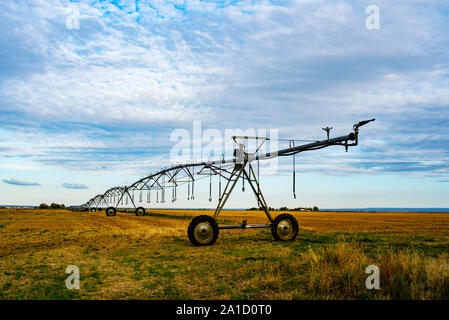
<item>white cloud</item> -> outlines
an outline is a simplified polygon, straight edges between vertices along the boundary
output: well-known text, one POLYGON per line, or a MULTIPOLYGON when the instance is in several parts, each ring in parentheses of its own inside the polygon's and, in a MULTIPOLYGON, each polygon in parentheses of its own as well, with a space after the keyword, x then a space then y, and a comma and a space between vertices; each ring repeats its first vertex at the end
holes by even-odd
POLYGON ((63 188, 70 189, 74 189, 76 190, 87 189, 89 188, 85 185, 76 183, 64 183, 61 185, 63 188))
POLYGON ((7 184, 19 186, 40 186, 40 184, 36 182, 30 182, 21 180, 14 178, 10 178, 12 179, 3 179, 3 182, 7 184))
MULTIPOLYGON (((347 134, 353 123, 366 118, 377 117, 378 121, 370 128, 363 128, 359 149, 370 154, 355 153, 355 157, 380 163, 359 170, 381 170, 382 157, 428 161, 430 156, 438 162, 447 158, 447 140, 435 134, 439 124, 431 122, 431 115, 448 120, 449 93, 447 49, 448 37, 437 5, 423 7, 420 2, 378 2, 381 12, 381 30, 371 32, 365 29, 365 2, 294 1, 281 5, 266 1, 245 1, 220 5, 202 1, 185 1, 185 12, 174 7, 179 1, 157 1, 139 4, 139 12, 128 14, 109 3, 80 4, 80 30, 65 30, 66 2, 39 1, 30 6, 26 3, 3 5, 3 14, 14 24, 8 31, 22 44, 20 54, 37 55, 40 69, 18 76, 2 76, 0 86, 0 95, 6 103, 0 107, 16 121, 26 121, 30 128, 14 125, 14 137, 1 154, 31 156, 42 164, 73 169, 131 171, 136 173, 163 163, 163 156, 136 152, 146 150, 169 153, 168 139, 171 128, 190 126, 193 119, 220 128, 278 128, 282 137, 314 139, 322 136, 321 126, 334 125, 333 135, 347 134), (424 120, 426 125, 410 130, 410 122, 424 120), (38 126, 53 123, 62 124, 53 130, 38 126), (89 130, 76 127, 79 123, 97 128, 89 130), (433 141, 432 147, 427 147, 425 140, 433 141)), ((328 157, 317 157, 315 171, 328 167, 328 157)), ((306 155, 307 162, 316 157, 306 155)), ((333 157, 336 152, 326 151, 333 157)))

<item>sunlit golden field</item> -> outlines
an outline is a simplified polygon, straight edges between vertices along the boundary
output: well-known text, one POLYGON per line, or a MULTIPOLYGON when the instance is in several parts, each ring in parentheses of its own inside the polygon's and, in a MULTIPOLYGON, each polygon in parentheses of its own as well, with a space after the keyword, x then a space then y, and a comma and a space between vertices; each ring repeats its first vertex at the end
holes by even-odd
MULTIPOLYGON (((449 299, 449 213, 393 213, 291 212, 299 221, 300 233, 294 242, 274 242, 269 230, 220 230, 219 240, 212 247, 193 247, 186 236, 187 226, 193 217, 202 214, 212 215, 212 211, 168 210, 147 210, 147 216, 138 217, 131 213, 118 212, 116 217, 107 217, 103 211, 94 213, 57 210, 0 209, 0 299, 410 299, 449 299), (68 265, 78 265, 81 275, 81 290, 69 290, 65 287, 66 269, 68 265), (365 286, 365 267, 374 264, 380 268, 380 290, 367 290, 365 286)), ((246 211, 223 211, 218 222, 240 223, 245 219, 250 223, 264 223, 268 221, 262 212, 246 211)))

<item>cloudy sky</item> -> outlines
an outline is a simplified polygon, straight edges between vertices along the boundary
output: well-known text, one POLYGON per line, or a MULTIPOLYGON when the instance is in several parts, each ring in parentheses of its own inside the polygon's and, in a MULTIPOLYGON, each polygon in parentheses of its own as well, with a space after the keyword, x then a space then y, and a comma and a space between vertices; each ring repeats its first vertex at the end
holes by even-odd
MULTIPOLYGON (((318 139, 325 137, 322 127, 333 126, 332 136, 348 134, 355 122, 376 117, 375 122, 361 129, 360 145, 346 153, 343 148, 335 147, 296 156, 298 199, 291 197, 291 159, 279 160, 277 173, 262 174, 262 184, 270 205, 337 207, 449 207, 449 1, 315 1, 311 0, 269 1, 156 0, 152 1, 17 1, 1 0, 0 6, 0 204, 37 204, 44 202, 82 203, 111 186, 128 184, 152 170, 168 165, 173 144, 169 136, 177 129, 192 131, 193 121, 201 121, 202 130, 217 129, 224 134, 225 129, 275 129, 279 138, 318 139), (379 7, 379 29, 366 28, 369 5, 379 7)), ((230 205, 237 207, 254 206, 253 196, 239 191, 230 205)), ((176 206, 214 206, 207 201, 208 192, 198 193, 198 203, 177 202, 176 206)))

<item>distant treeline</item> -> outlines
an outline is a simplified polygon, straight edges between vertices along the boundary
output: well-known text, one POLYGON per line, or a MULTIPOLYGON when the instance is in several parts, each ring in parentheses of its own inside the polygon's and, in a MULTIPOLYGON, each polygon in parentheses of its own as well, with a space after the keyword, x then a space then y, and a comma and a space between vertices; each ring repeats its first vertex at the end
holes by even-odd
MULTIPOLYGON (((271 207, 267 208, 271 211, 319 211, 318 207, 317 206, 311 207, 305 207, 289 208, 284 206, 277 209, 271 207)), ((262 207, 256 208, 258 207, 253 207, 246 210, 254 211, 259 210, 263 210, 263 208, 262 207)))
POLYGON ((49 205, 45 204, 47 203, 42 203, 41 205, 40 203, 39 209, 65 209, 65 205, 63 204, 52 203, 49 205))

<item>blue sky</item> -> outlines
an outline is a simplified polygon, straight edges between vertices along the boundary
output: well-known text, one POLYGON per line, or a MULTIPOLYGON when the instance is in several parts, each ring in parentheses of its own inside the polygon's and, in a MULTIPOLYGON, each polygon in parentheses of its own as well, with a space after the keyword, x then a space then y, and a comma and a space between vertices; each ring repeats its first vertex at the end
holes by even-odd
MULTIPOLYGON (((2 1, 0 5, 0 204, 37 204, 44 202, 82 203, 112 186, 128 184, 150 171, 167 165, 171 146, 170 133, 177 128, 192 130, 193 121, 200 120, 204 129, 213 128, 223 131, 227 128, 277 129, 281 138, 314 139, 325 137, 321 127, 333 126, 332 136, 348 134, 353 124, 363 119, 376 118, 376 122, 362 128, 360 145, 347 153, 341 148, 330 148, 296 156, 298 200, 291 197, 291 159, 280 160, 277 175, 262 175, 262 184, 270 206, 369 207, 449 207, 449 1, 208 1, 188 0, 160 1, 2 1), (370 31, 365 27, 366 7, 373 4, 380 8, 380 29, 370 31), (68 29, 65 22, 74 8, 79 8, 79 29, 68 29)), ((255 205, 251 194, 238 192, 229 206, 242 207, 255 205)), ((175 206, 210 207, 207 191, 196 203, 178 201, 175 206)))

